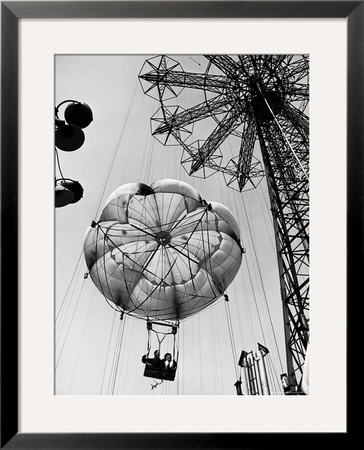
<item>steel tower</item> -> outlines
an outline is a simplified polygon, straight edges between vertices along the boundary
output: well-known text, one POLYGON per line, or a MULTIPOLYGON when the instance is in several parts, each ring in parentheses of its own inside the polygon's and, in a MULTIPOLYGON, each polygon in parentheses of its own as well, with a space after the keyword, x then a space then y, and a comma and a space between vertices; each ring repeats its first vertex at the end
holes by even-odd
POLYGON ((200 174, 204 177, 215 171, 223 172, 227 185, 242 191, 255 187, 265 174, 267 181, 275 234, 283 308, 287 354, 287 367, 291 394, 299 392, 309 335, 309 123, 308 116, 309 86, 309 60, 307 55, 206 55, 207 67, 204 73, 185 72, 177 61, 166 56, 151 58, 144 63, 139 76, 144 92, 159 101, 160 107, 156 114, 151 118, 152 134, 165 145, 180 145, 183 149, 182 163, 190 175, 200 174), (185 89, 203 92, 203 100, 185 108, 181 105, 171 105, 171 100, 179 95, 185 89), (226 164, 221 145, 232 135, 237 143, 234 155, 226 164), (204 139, 196 139, 193 127, 211 119, 214 125, 204 139), (253 156, 260 146, 261 161, 253 156))

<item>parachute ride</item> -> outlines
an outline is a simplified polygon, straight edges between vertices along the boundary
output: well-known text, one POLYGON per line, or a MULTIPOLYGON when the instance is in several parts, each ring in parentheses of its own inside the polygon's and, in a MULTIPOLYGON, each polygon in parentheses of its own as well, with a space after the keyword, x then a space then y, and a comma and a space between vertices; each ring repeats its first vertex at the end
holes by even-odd
POLYGON ((206 202, 194 188, 184 182, 170 179, 163 179, 154 182, 149 186, 142 183, 131 183, 120 186, 109 197, 98 221, 92 223, 86 233, 84 244, 84 255, 91 279, 98 289, 113 307, 123 313, 147 320, 149 331, 152 323, 162 323, 172 325, 175 336, 176 325, 181 321, 199 312, 219 299, 233 280, 240 267, 243 251, 240 242, 240 233, 238 223, 228 208, 217 202, 206 202))

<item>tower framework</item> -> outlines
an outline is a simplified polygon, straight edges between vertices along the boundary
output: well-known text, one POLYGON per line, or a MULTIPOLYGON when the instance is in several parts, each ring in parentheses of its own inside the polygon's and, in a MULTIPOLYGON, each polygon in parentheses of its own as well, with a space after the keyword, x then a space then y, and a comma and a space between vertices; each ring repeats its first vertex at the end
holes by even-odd
POLYGON ((290 384, 299 392, 309 335, 309 124, 308 113, 309 91, 309 59, 307 55, 205 55, 207 67, 204 73, 185 72, 177 61, 166 56, 151 58, 144 63, 139 76, 144 92, 158 100, 160 107, 151 120, 153 135, 165 145, 177 144, 183 148, 182 163, 190 175, 206 176, 217 171, 224 174, 227 185, 241 191, 256 187, 262 177, 266 177, 274 226, 283 308, 287 354, 287 368, 290 384), (170 104, 185 89, 203 91, 203 100, 185 108, 180 104, 170 104), (222 149, 223 143, 232 135, 237 143, 234 156, 225 162, 222 149), (195 139, 194 126, 212 120, 214 124, 207 136, 202 139, 195 139), (253 155, 257 150, 260 146, 261 161, 253 155))

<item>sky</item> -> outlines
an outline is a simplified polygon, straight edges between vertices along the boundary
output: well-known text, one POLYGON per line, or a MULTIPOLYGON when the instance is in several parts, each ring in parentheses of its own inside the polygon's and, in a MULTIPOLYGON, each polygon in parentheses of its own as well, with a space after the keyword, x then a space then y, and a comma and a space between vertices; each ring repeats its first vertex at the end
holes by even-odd
MULTIPOLYGON (((279 375, 286 371, 282 308, 272 222, 265 179, 254 189, 241 194, 227 186, 222 174, 217 173, 206 179, 189 176, 181 164, 182 151, 179 146, 164 146, 151 135, 151 118, 159 108, 158 102, 144 93, 138 77, 145 61, 156 55, 57 55, 55 59, 55 106, 66 100, 82 101, 89 105, 93 112, 94 121, 85 130, 85 143, 79 150, 72 152, 58 151, 60 166, 64 177, 79 181, 84 189, 84 196, 79 202, 55 210, 56 221, 55 370, 55 393, 62 395, 236 395, 234 384, 241 373, 237 363, 241 351, 256 351, 258 341, 269 349, 266 361, 268 372, 274 374, 271 390, 280 395, 279 375), (107 198, 117 187, 130 182, 150 183, 163 178, 172 178, 185 181, 196 189, 204 200, 220 202, 230 209, 240 225, 242 245, 246 250, 238 275, 227 290, 229 302, 225 302, 223 298, 202 312, 181 322, 177 335, 179 354, 177 376, 174 382, 166 381, 156 386, 153 379, 144 377, 141 359, 147 348, 147 331, 145 321, 127 317, 120 321, 120 315, 111 308, 89 278, 84 278, 87 269, 83 256, 83 242, 86 231, 93 220, 97 220, 107 198)), ((207 61, 200 55, 171 55, 186 71, 204 73, 207 61)), ((190 92, 186 89, 175 99, 171 100, 171 105, 183 104, 187 107, 203 101, 203 92, 190 92)), ((231 137, 221 149, 227 156, 237 144, 237 138, 231 137)), ((209 124, 196 126, 193 136, 209 132, 209 124)), ((171 350, 173 343, 166 338, 162 352, 171 350)), ((60 178, 59 168, 55 164, 55 177, 60 178)), ((59 117, 65 109, 60 107, 59 117)), ((152 349, 158 344, 153 340, 152 349)))

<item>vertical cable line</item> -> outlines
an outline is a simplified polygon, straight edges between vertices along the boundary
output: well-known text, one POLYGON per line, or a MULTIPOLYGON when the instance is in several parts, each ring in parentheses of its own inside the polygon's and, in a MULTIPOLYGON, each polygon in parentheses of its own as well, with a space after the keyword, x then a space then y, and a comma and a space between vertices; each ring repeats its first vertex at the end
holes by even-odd
POLYGON ((150 161, 148 165, 146 178, 146 182, 149 184, 151 184, 150 175, 152 163, 154 159, 155 140, 156 139, 153 139, 152 142, 150 155, 150 161))
MULTIPOLYGON (((210 272, 206 270, 206 273, 209 275, 212 274, 212 264, 210 251, 211 245, 210 236, 210 232, 214 230, 209 229, 210 220, 208 216, 208 212, 207 211, 205 217, 206 228, 205 230, 202 226, 201 229, 202 238, 206 233, 206 239, 202 239, 203 253, 208 255, 210 267, 210 272), (206 240, 207 242, 207 247, 206 249, 205 242, 206 240)), ((215 288, 215 284, 213 279, 211 275, 212 284, 210 281, 210 276, 208 276, 208 281, 212 291, 215 296, 216 296, 215 288)), ((218 221, 216 214, 213 213, 213 217, 210 221, 214 220, 216 224, 218 221)), ((219 287, 216 283, 217 291, 218 289, 218 294, 222 295, 223 292, 221 292, 219 287)))
POLYGON ((61 350, 58 357, 56 365, 56 371, 59 363, 65 346, 71 327, 72 324, 75 316, 75 313, 77 309, 79 304, 82 291, 85 281, 84 279, 82 285, 80 292, 77 299, 76 305, 73 312, 70 323, 67 330, 65 338, 62 345, 61 350))
POLYGON ((126 323, 124 319, 119 325, 118 333, 114 353, 113 363, 112 365, 108 388, 108 393, 114 396, 117 375, 118 373, 120 358, 123 339, 126 323))
MULTIPOLYGON (((211 324, 210 328, 210 332, 211 336, 210 337, 212 345, 212 354, 215 355, 217 354, 216 349, 215 335, 213 332, 214 327, 213 314, 213 310, 211 309, 209 310, 210 320, 210 324, 211 324)), ((215 364, 213 364, 214 378, 214 386, 216 393, 218 388, 217 381, 218 378, 217 373, 217 365, 215 364)))
MULTIPOLYGON (((200 369, 199 386, 200 394, 203 394, 203 373, 201 369, 203 366, 202 361, 202 357, 201 344, 199 347, 199 363, 200 369)), ((202 342, 201 333, 201 320, 200 315, 197 316, 198 322, 198 334, 199 342, 202 342)))
POLYGON ((114 316, 114 318, 110 334, 108 345, 108 349, 105 361, 103 375, 100 390, 100 395, 102 395, 102 393, 105 377, 106 373, 107 363, 109 356, 112 340, 115 323, 115 317, 117 316, 114 316))
MULTIPOLYGON (((237 218, 240 215, 241 207, 238 207, 237 200, 237 196, 233 194, 234 195, 228 196, 225 200, 225 204, 228 204, 231 211, 237 212, 237 218)), ((249 308, 249 302, 244 302, 248 311, 247 315, 249 319, 248 324, 249 322, 249 328, 251 336, 253 336, 252 326, 251 319, 251 314, 249 308)), ((240 308, 237 308, 237 314, 240 332, 241 336, 244 336, 245 331, 242 326, 242 321, 240 317, 240 308)), ((246 289, 246 285, 244 282, 244 277, 242 267, 240 271, 242 282, 242 289, 244 294, 243 297, 248 298, 247 290, 246 289)), ((242 249, 244 249, 244 235, 243 230, 240 237, 240 244, 242 249)), ((224 192, 221 182, 221 178, 219 176, 220 190, 222 195, 224 192)), ((237 290, 235 285, 231 285, 235 293, 235 298, 237 298, 237 290)), ((245 259, 247 266, 248 264, 247 259, 243 257, 242 264, 245 259)))
POLYGON ((237 379, 238 379, 237 358, 235 342, 232 323, 228 301, 225 301, 225 307, 229 334, 231 347, 232 351, 233 361, 235 371, 237 379))
MULTIPOLYGON (((263 290, 263 294, 270 323, 273 336, 277 352, 281 367, 283 373, 283 368, 281 360, 281 358, 278 346, 276 335, 273 324, 269 306, 262 276, 259 263, 258 265, 257 263, 258 269, 258 271, 262 288, 263 290)), ((255 242, 252 231, 251 229, 249 219, 248 222, 248 227, 250 235, 252 242, 255 258, 258 263, 257 251, 256 250, 255 242)), ((243 201, 244 212, 248 218, 247 214, 245 202, 243 201)), ((262 324, 261 325, 262 331, 264 339, 265 339, 262 324)))
POLYGON ((264 100, 281 133, 281 134, 292 153, 297 161, 301 169, 307 180, 309 179, 306 171, 298 157, 290 143, 285 134, 280 124, 272 110, 261 89, 258 83, 257 85, 258 89, 264 100))
MULTIPOLYGON (((129 343, 128 347, 127 358, 123 358, 123 361, 127 360, 126 361, 126 366, 128 369, 130 358, 130 352, 132 347, 133 339, 131 338, 134 334, 134 326, 135 322, 136 321, 132 320, 130 322, 128 318, 127 328, 128 327, 127 333, 124 340, 123 339, 124 347, 126 343, 125 341, 127 337, 129 338, 128 343, 129 343), (129 326, 131 326, 131 328, 129 331, 129 326)), ((117 394, 124 393, 125 395, 125 391, 127 380, 127 374, 122 378, 120 375, 119 380, 117 394), (121 386, 121 381, 123 381, 123 386, 122 391, 120 386, 120 384, 121 386)), ((134 355, 134 351, 132 354, 134 355)), ((141 388, 140 391, 141 393, 141 388)))
POLYGON ((255 292, 254 285, 251 273, 248 262, 247 265, 248 274, 249 278, 252 289, 253 299, 254 297, 254 302, 256 309, 259 322, 261 331, 262 331, 263 337, 265 341, 264 331, 264 327, 263 327, 261 319, 256 297, 255 292))
MULTIPOLYGON (((252 321, 253 313, 251 310, 249 301, 245 302, 247 310, 247 315, 250 335, 253 340, 256 340, 255 333, 255 328, 253 325, 253 319, 252 321)), ((254 300, 254 304, 257 305, 257 301, 255 295, 255 291, 253 282, 250 270, 249 258, 245 257, 243 261, 245 260, 249 279, 252 292, 254 300)), ((242 286, 245 296, 245 298, 249 298, 250 296, 248 293, 247 286, 248 282, 244 282, 245 280, 245 272, 246 271, 242 270, 243 285, 242 286)), ((233 196, 235 207, 235 209, 240 215, 241 207, 238 207, 237 201, 237 197, 233 196)), ((244 241, 245 237, 243 232, 241 238, 241 246, 244 248, 246 244, 244 241)), ((249 219, 245 213, 244 217, 248 226, 249 226, 249 219)), ((259 323, 260 321, 259 311, 257 308, 259 323)), ((242 196, 240 196, 242 202, 244 203, 242 196)), ((243 230, 246 231, 246 225, 243 230)))
MULTIPOLYGON (((180 376, 178 376, 177 379, 177 389, 176 391, 177 395, 180 395, 180 376)), ((179 361, 179 354, 180 342, 180 338, 179 334, 180 334, 179 332, 177 338, 178 354, 178 363, 179 361)))
POLYGON ((126 124, 128 120, 132 105, 134 104, 134 99, 138 88, 138 84, 136 84, 132 98, 132 100, 129 105, 128 110, 126 114, 126 118, 122 127, 114 150, 113 155, 110 161, 109 167, 106 174, 101 191, 97 205, 94 212, 95 217, 100 209, 101 203, 104 196, 106 189, 107 183, 111 174, 113 168, 115 163, 116 158, 120 145, 122 139, 126 128, 126 124))
POLYGON ((112 385, 115 374, 116 361, 118 353, 119 344, 121 332, 121 322, 119 322, 119 326, 117 332, 116 342, 115 344, 112 362, 111 364, 110 375, 108 382, 107 394, 110 395, 110 394, 112 390, 112 385))
POLYGON ((77 262, 71 278, 70 283, 69 283, 65 294, 60 307, 56 315, 56 323, 59 318, 59 317, 62 312, 63 308, 64 308, 66 299, 72 284, 76 275, 76 271, 79 270, 80 270, 80 264, 83 253, 83 251, 81 251, 79 258, 77 262))
POLYGON ((112 395, 114 395, 115 391, 116 380, 119 368, 120 368, 120 360, 121 352, 126 325, 126 320, 123 320, 122 327, 122 331, 119 342, 118 354, 117 355, 115 370, 115 374, 112 389, 112 395))
POLYGON ((278 375, 277 371, 276 371, 271 357, 269 353, 267 356, 269 356, 268 361, 268 369, 270 374, 270 378, 273 384, 276 395, 280 395, 283 394, 282 389, 282 385, 278 377, 278 375))
POLYGON ((79 345, 76 358, 76 362, 75 362, 71 379, 69 387, 68 394, 70 394, 71 388, 73 383, 75 372, 76 374, 76 369, 78 364, 80 353, 81 348, 83 343, 84 338, 88 320, 90 314, 92 303, 93 303, 94 295, 93 295, 91 300, 89 303, 88 311, 87 314, 83 329, 81 340, 79 345))

